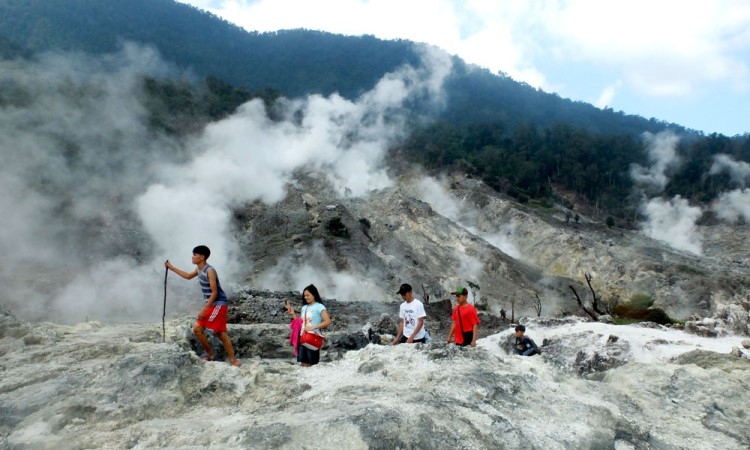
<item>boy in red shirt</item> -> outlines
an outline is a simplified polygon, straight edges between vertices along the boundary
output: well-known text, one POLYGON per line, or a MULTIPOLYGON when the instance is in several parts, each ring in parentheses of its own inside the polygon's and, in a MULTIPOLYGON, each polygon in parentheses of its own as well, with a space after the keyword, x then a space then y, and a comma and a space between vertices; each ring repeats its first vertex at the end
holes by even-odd
POLYGON ((468 291, 466 287, 461 286, 452 294, 456 295, 458 304, 455 307, 451 317, 453 322, 447 338, 447 343, 451 343, 451 338, 455 336, 455 344, 462 346, 470 345, 475 348, 478 335, 478 325, 480 322, 475 307, 467 302, 468 291))

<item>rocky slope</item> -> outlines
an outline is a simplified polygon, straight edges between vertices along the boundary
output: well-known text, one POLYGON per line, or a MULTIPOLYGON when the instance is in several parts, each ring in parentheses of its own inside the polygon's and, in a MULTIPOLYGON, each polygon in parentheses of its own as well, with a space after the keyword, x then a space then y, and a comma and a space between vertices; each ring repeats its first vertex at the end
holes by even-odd
POLYGON ((673 249, 664 242, 648 238, 638 231, 608 228, 601 223, 589 222, 584 218, 581 223, 567 222, 562 209, 550 210, 523 208, 499 196, 476 181, 471 180, 467 183, 453 183, 455 196, 474 206, 478 212, 477 225, 478 230, 495 230, 498 223, 513 224, 513 241, 519 250, 520 259, 548 274, 582 280, 584 272, 593 275, 595 287, 603 297, 615 296, 627 301, 633 294, 642 293, 655 297, 658 306, 664 307, 678 317, 685 317, 693 313, 710 313, 721 310, 731 304, 738 305, 748 300, 748 285, 747 280, 750 228, 741 225, 732 227, 725 225, 703 226, 698 228, 704 243, 704 255, 700 256, 673 249))
POLYGON ((311 266, 323 272, 349 274, 347 281, 333 279, 328 284, 350 300, 389 300, 400 282, 411 282, 419 293, 444 300, 458 283, 471 286, 477 305, 493 312, 514 307, 518 315, 535 316, 534 299, 537 294, 542 302, 542 316, 580 312, 568 287, 573 285, 586 302, 591 296, 583 274, 591 274, 593 287, 601 298, 627 301, 636 293, 653 297, 656 304, 678 319, 716 315, 736 323, 735 332, 747 333, 748 282, 747 277, 750 227, 742 226, 730 227, 723 225, 699 227, 704 239, 705 255, 699 256, 671 248, 667 243, 645 237, 641 232, 608 227, 585 218, 578 222, 566 220, 563 208, 534 208, 511 201, 476 180, 458 176, 440 183, 440 198, 425 192, 422 173, 403 173, 395 186, 371 193, 367 198, 340 198, 313 178, 302 178, 298 184, 289 187, 289 195, 274 207, 256 203, 237 213, 237 235, 245 255, 256 264, 246 281, 272 289, 293 284, 311 266))

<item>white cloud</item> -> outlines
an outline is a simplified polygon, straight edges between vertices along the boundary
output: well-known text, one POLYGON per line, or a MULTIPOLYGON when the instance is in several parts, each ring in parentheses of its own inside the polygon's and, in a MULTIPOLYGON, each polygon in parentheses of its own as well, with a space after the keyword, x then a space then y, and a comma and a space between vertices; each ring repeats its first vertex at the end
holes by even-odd
POLYGON ((595 62, 620 70, 625 80, 635 89, 651 95, 691 94, 697 83, 728 81, 743 90, 747 85, 748 69, 743 54, 750 46, 750 36, 747 32, 750 21, 750 3, 735 0, 689 3, 674 1, 649 2, 644 0, 605 2, 590 0, 577 0, 566 2, 548 2, 544 20, 560 51, 566 57, 595 62))
POLYGON ((621 80, 617 80, 614 84, 608 86, 604 89, 595 103, 595 107, 596 106, 602 109, 607 107, 612 104, 613 99, 614 99, 618 89, 622 88, 622 84, 621 80))
POLYGON ((689 95, 702 83, 727 82, 742 92, 748 88, 747 52, 750 44, 750 4, 741 0, 725 0, 687 3, 674 0, 655 2, 643 0, 628 1, 562 0, 544 2, 471 0, 466 2, 416 0, 405 2, 393 0, 331 0, 312 2, 300 0, 229 0, 223 1, 187 0, 249 30, 266 31, 296 28, 306 28, 351 35, 371 34, 384 39, 406 39, 435 45, 495 72, 502 71, 520 81, 549 90, 556 81, 540 67, 549 67, 549 61, 588 62, 619 72, 617 76, 633 89, 645 95, 689 95))
POLYGON ((372 35, 384 39, 405 39, 432 44, 475 64, 562 97, 611 107, 616 110, 675 123, 704 132, 720 132, 730 136, 749 132, 745 118, 750 112, 750 42, 750 2, 743 0, 715 0, 700 2, 617 0, 602 2, 591 0, 552 0, 541 2, 522 0, 487 1, 419 0, 400 2, 393 0, 324 0, 313 2, 298 0, 181 0, 204 8, 249 30, 264 31, 303 28, 350 35, 372 35))
POLYGON ((526 32, 513 20, 528 14, 527 6, 519 2, 500 2, 472 1, 460 3, 450 1, 416 0, 405 2, 394 0, 367 1, 363 0, 332 0, 313 2, 294 0, 263 0, 257 1, 241 0, 211 1, 191 0, 186 2, 205 9, 248 30, 264 32, 285 29, 305 28, 349 35, 372 35, 384 39, 404 39, 432 44, 452 54, 458 54, 470 63, 476 64, 496 72, 502 70, 514 78, 541 87, 545 82, 543 74, 535 68, 518 42, 517 34, 526 32))

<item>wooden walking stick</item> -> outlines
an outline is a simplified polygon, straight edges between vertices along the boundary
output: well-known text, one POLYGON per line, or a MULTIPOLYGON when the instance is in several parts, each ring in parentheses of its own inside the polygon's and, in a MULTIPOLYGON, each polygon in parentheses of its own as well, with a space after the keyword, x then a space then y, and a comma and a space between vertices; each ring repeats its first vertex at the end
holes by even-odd
POLYGON ((163 313, 162 319, 163 329, 163 342, 165 342, 166 337, 165 339, 166 334, 165 327, 166 306, 167 294, 167 277, 169 269, 168 267, 165 267, 164 289, 163 313))

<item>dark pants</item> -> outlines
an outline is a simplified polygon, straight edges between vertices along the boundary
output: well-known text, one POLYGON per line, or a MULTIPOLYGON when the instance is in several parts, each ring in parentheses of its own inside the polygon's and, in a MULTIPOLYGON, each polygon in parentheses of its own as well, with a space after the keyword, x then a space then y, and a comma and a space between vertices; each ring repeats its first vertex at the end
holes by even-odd
POLYGON ((300 345, 298 354, 297 361, 301 363, 306 363, 312 365, 318 364, 320 357, 320 350, 312 350, 308 348, 303 345, 300 345))
POLYGON ((463 342, 462 344, 458 344, 456 345, 462 346, 466 346, 470 345, 473 339, 474 335, 473 329, 472 331, 462 332, 463 338, 463 342))
MULTIPOLYGON (((425 343, 425 339, 424 337, 420 339, 415 339, 414 338, 413 343, 425 343)), ((402 335, 399 341, 400 344, 406 343, 407 339, 408 339, 407 337, 402 335)))

